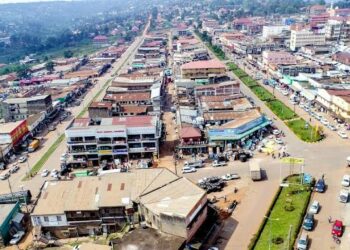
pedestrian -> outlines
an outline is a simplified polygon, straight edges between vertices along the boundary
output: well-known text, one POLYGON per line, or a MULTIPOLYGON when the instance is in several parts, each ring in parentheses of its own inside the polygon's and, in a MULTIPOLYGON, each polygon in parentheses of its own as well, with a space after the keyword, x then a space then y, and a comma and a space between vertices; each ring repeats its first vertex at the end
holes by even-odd
POLYGON ((281 153, 279 151, 278 156, 279 160, 281 157, 281 153))
POLYGON ((224 197, 224 201, 226 202, 227 198, 226 199, 226 194, 224 197))
POLYGON ((332 223, 332 217, 330 215, 328 218, 328 222, 331 223, 332 223))

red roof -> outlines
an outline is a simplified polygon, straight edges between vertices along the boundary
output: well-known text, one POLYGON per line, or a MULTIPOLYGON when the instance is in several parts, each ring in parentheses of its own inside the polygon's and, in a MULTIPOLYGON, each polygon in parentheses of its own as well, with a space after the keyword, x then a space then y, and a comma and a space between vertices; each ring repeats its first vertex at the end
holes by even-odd
POLYGON ((99 35, 93 38, 94 41, 105 41, 109 39, 107 37, 102 35, 99 35))
POLYGON ((225 68, 225 64, 215 59, 211 59, 213 60, 199 61, 195 61, 184 64, 181 67, 181 69, 208 69, 221 68, 225 68))
POLYGON ((112 103, 108 102, 92 102, 89 107, 92 108, 104 108, 111 109, 112 107, 112 103))
POLYGON ((201 133, 199 129, 198 128, 190 127, 183 127, 181 130, 180 137, 183 139, 192 138, 196 138, 201 137, 201 133))

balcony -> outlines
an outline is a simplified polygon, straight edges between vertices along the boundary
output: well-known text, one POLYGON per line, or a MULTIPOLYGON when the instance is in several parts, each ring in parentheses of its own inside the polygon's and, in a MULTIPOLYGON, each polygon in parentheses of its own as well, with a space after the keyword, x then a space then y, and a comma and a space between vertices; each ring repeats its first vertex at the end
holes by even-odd
POLYGON ((126 148, 124 149, 113 149, 113 154, 120 155, 128 154, 128 149, 126 148))
POLYGON ((75 140, 73 141, 71 140, 66 142, 69 144, 85 144, 92 143, 96 143, 96 140, 75 140))
POLYGON ((137 148, 129 148, 129 152, 132 153, 150 152, 156 152, 157 148, 156 150, 156 147, 139 147, 137 148))

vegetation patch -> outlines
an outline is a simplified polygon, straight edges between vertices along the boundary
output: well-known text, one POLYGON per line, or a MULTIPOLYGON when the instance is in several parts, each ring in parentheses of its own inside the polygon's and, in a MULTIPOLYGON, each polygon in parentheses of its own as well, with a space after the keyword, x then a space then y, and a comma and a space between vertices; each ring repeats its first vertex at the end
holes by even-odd
POLYGON ((299 176, 291 176, 286 179, 286 181, 291 184, 287 187, 282 187, 268 215, 268 218, 265 219, 265 223, 261 232, 257 237, 256 245, 255 243, 250 249, 263 250, 269 249, 269 245, 273 249, 281 249, 281 243, 286 250, 288 245, 290 250, 293 249, 294 243, 298 234, 300 227, 310 199, 311 192, 308 184, 301 185, 300 178, 299 176), (285 208, 287 200, 291 206, 291 202, 294 209, 290 211, 286 212, 285 208), (290 192, 294 192, 292 202, 290 196, 290 192), (289 231, 290 233, 290 239, 289 236, 289 231))
POLYGON ((295 120, 287 121, 286 124, 301 140, 308 142, 313 142, 318 141, 322 139, 322 131, 321 127, 318 127, 312 126, 303 119, 301 118, 295 120))

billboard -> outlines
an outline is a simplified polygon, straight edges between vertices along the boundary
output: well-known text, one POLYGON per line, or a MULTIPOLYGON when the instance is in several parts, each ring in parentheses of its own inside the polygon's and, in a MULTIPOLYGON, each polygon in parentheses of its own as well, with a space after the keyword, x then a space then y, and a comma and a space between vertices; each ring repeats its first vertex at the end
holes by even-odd
POLYGON ((11 138, 12 142, 12 145, 16 145, 28 132, 27 122, 28 121, 24 120, 22 122, 18 124, 18 126, 13 129, 10 133, 11 138))

